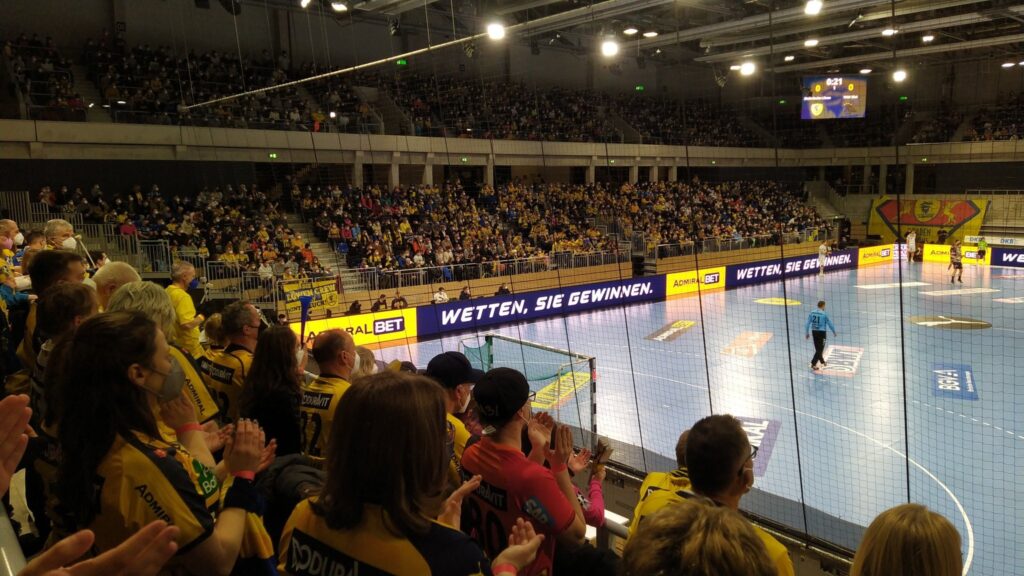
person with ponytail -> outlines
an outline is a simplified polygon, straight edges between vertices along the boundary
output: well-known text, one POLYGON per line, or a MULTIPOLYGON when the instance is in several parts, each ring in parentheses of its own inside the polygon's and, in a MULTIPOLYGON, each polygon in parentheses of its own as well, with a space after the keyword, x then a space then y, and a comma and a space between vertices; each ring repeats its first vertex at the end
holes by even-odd
POLYGON ((259 512, 260 499, 252 480, 261 462, 262 442, 258 423, 240 419, 224 450, 224 467, 234 480, 223 495, 191 401, 183 392, 184 377, 161 328, 140 312, 108 312, 89 319, 77 328, 60 360, 63 365, 56 383, 63 405, 58 436, 62 452, 56 487, 59 512, 64 530, 90 529, 95 535, 94 552, 100 554, 115 548, 141 527, 157 519, 172 524, 180 530, 175 540, 178 550, 167 569, 175 573, 230 575, 239 557, 248 512, 259 512), (160 437, 155 414, 175 430, 178 443, 171 444, 160 437))

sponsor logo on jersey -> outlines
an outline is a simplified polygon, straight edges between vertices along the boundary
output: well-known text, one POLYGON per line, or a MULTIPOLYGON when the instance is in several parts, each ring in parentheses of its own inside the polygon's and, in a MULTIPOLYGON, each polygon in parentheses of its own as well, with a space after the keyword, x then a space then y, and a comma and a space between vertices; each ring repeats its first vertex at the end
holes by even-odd
POLYGON ((147 484, 142 484, 134 487, 134 490, 151 510, 158 519, 163 520, 169 524, 173 523, 170 516, 149 489, 147 484))
POLYGON ((962 364, 936 364, 932 370, 933 395, 935 396, 974 401, 979 399, 976 383, 971 366, 962 364))
POLYGON ((487 482, 482 481, 478 489, 472 494, 490 504, 494 508, 498 510, 507 510, 508 500, 508 494, 506 490, 497 487, 487 482))
POLYGON ((286 565, 287 571, 292 574, 303 574, 309 576, 382 576, 388 573, 361 562, 296 529, 292 533, 286 565))
POLYGON ((302 407, 322 410, 326 410, 330 405, 333 398, 333 394, 327 393, 308 391, 303 391, 302 396, 302 407))

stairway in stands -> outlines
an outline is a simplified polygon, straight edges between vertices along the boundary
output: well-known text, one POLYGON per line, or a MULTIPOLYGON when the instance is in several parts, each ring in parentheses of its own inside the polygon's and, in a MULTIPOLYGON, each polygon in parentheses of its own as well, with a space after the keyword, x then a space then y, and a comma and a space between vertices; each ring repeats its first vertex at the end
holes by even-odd
POLYGON ((346 292, 367 290, 367 287, 358 273, 348 268, 343 257, 336 253, 327 242, 323 242, 318 239, 312 224, 303 221, 300 214, 290 213, 285 213, 286 222, 291 229, 300 234, 310 243, 311 250, 325 268, 333 274, 339 274, 342 278, 342 284, 346 292))
POLYGON ((88 69, 85 65, 79 64, 73 64, 71 68, 74 79, 73 90, 79 94, 87 106, 93 103, 93 106, 86 109, 86 117, 88 122, 106 122, 108 123, 112 121, 111 115, 108 110, 102 107, 103 101, 102 95, 96 85, 92 83, 88 76, 88 69))

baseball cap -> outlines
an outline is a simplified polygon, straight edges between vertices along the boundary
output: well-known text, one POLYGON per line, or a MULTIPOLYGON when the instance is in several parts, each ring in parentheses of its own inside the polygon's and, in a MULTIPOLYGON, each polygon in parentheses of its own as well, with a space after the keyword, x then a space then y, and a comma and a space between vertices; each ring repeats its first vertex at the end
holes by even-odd
POLYGON ((520 408, 528 401, 530 392, 529 385, 524 375, 518 371, 508 368, 495 368, 486 373, 475 386, 473 392, 473 397, 476 402, 480 419, 485 425, 502 425, 511 419, 520 408))
POLYGON ((473 368, 469 360, 464 354, 454 351, 449 351, 438 355, 431 359, 424 374, 432 378, 444 387, 449 389, 453 389, 464 383, 476 384, 484 375, 483 371, 473 368))

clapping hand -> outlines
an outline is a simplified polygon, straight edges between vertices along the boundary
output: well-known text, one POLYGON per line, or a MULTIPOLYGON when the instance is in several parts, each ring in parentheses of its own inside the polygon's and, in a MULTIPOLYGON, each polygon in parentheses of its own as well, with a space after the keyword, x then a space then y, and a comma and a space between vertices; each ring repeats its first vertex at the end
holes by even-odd
POLYGON ((482 478, 480 475, 475 475, 465 482, 449 496, 445 503, 441 513, 437 518, 438 522, 448 525, 457 530, 460 530, 461 510, 462 503, 465 497, 477 489, 480 485, 482 478))

